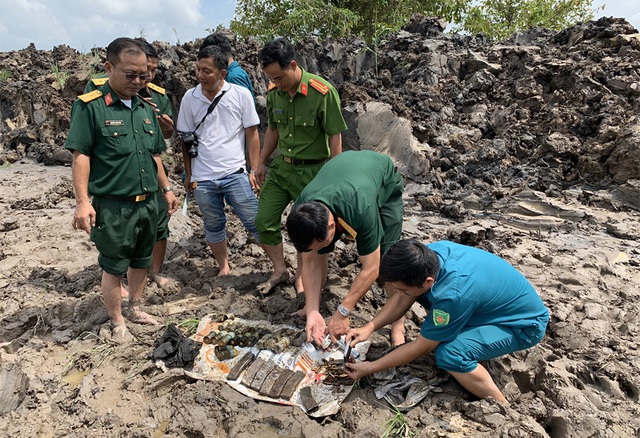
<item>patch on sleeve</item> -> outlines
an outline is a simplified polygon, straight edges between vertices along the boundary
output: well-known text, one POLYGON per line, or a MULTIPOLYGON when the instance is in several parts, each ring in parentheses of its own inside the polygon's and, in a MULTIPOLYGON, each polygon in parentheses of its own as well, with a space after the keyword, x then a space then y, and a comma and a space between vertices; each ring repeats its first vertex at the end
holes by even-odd
POLYGON ((448 324, 450 320, 450 315, 447 313, 441 310, 434 309, 433 312, 433 321, 435 326, 444 326, 448 324))
POLYGON ((96 89, 88 93, 78 96, 78 100, 79 99, 84 102, 87 103, 98 98, 98 97, 102 96, 102 92, 101 91, 96 89))
POLYGON ((326 95, 330 88, 328 85, 326 85, 312 77, 309 81, 309 85, 313 88, 320 92, 321 94, 326 95))

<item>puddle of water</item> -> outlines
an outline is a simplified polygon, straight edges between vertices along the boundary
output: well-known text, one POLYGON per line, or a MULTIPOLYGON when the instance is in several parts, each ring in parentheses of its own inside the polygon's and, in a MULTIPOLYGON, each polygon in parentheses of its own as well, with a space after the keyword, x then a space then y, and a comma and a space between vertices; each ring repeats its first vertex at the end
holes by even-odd
POLYGON ((89 370, 81 370, 77 371, 73 371, 68 373, 62 377, 63 381, 68 383, 74 387, 78 387, 82 381, 85 376, 89 373, 89 370))
POLYGON ((257 438, 294 438, 293 435, 284 434, 278 429, 272 425, 267 423, 256 429, 253 435, 257 438))

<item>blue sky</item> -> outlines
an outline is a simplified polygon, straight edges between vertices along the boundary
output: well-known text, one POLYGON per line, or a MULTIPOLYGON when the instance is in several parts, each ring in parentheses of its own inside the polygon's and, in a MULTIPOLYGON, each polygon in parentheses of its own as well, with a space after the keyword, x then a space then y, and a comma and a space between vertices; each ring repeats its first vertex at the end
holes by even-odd
MULTIPOLYGON (((26 48, 32 41, 38 49, 51 50, 55 45, 65 44, 84 53, 95 47, 105 47, 115 38, 121 36, 144 36, 151 41, 158 40, 172 43, 192 41, 196 38, 206 36, 206 29, 214 28, 221 24, 227 26, 234 15, 236 0, 159 0, 151 1, 129 0, 107 0, 103 2, 84 0, 2 0, 0 4, 0 52, 26 48)), ((599 11, 599 16, 623 17, 640 30, 640 0, 595 0, 594 7, 606 4, 604 11, 599 11)))

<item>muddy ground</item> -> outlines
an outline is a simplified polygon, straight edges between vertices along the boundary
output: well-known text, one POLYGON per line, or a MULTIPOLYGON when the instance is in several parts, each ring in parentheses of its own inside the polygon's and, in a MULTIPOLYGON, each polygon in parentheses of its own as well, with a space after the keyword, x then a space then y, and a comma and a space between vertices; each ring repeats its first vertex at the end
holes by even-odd
MULTIPOLYGON (((348 123, 347 148, 380 150, 392 156, 405 176, 405 236, 427 241, 447 239, 484 248, 506 258, 529 278, 553 314, 544 340, 535 348, 487 362, 487 367, 512 404, 508 407, 473 398, 450 379, 404 416, 415 436, 490 437, 640 437, 640 391, 638 337, 640 329, 639 124, 638 36, 624 20, 600 20, 557 33, 532 31, 497 45, 475 38, 445 36, 437 21, 417 19, 382 45, 384 54, 374 66, 356 42, 308 42, 298 50, 310 70, 324 72, 339 86, 348 123)), ((377 400, 366 380, 350 394, 337 415, 316 420, 297 408, 253 401, 222 383, 195 381, 177 371, 162 374, 147 357, 164 329, 130 324, 136 343, 115 347, 105 338, 107 316, 100 299, 97 254, 86 234, 70 229, 74 204, 68 159, 63 149, 69 106, 83 82, 78 66, 96 63, 63 46, 50 53, 32 48, 0 55, 0 67, 14 66, 13 80, 0 84, 0 111, 2 115, 0 190, 0 431, 4 436, 241 437, 381 437, 385 422, 394 415, 386 402, 377 400), (74 72, 64 85, 43 73, 52 59, 74 72)), ((249 319, 262 319, 304 327, 304 321, 289 315, 304 303, 289 284, 262 299, 254 288, 269 276, 269 262, 230 212, 229 243, 233 275, 221 278, 204 242, 201 222, 195 206, 186 217, 178 213, 170 221, 171 234, 164 271, 175 282, 164 290, 150 282, 144 299, 148 311, 171 323, 223 311, 249 319)), ((321 311, 330 316, 358 270, 354 247, 345 244, 331 256, 329 282, 321 311)), ((193 46, 164 47, 167 52, 160 78, 177 102, 190 77, 187 68, 193 46)), ((355 310, 352 325, 367 322, 385 302, 384 293, 375 286, 355 310)), ((243 65, 255 65, 255 42, 247 41, 236 44, 243 65)), ((374 335, 371 356, 381 355, 389 347, 387 330, 374 335)), ((418 307, 407 322, 408 338, 417 337, 422 315, 418 307)), ((402 371, 433 375, 433 362, 428 360, 402 371)), ((177 181, 180 164, 171 146, 166 157, 177 181)), ((249 69, 259 92, 265 87, 256 68, 249 69)), ((287 259, 293 264, 296 255, 287 244, 287 259)))

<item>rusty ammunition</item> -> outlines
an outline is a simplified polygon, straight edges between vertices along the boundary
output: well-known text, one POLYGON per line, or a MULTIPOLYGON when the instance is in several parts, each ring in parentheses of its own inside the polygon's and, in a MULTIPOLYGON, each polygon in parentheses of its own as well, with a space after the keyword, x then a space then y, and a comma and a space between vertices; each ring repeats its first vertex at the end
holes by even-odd
POLYGON ((244 374, 242 378, 242 383, 244 386, 249 387, 252 381, 259 369, 263 367, 267 363, 261 358, 257 358, 248 368, 244 374))
POLYGON ((249 351, 242 356, 236 363, 230 371, 227 376, 227 380, 236 380, 240 375, 253 361, 255 359, 255 355, 249 351))
POLYGON ((233 332, 228 332, 218 340, 218 345, 221 346, 227 345, 235 336, 235 333, 233 332))
POLYGON ((220 360, 224 360, 232 358, 238 355, 238 350, 230 346, 215 346, 214 350, 216 357, 220 360))

